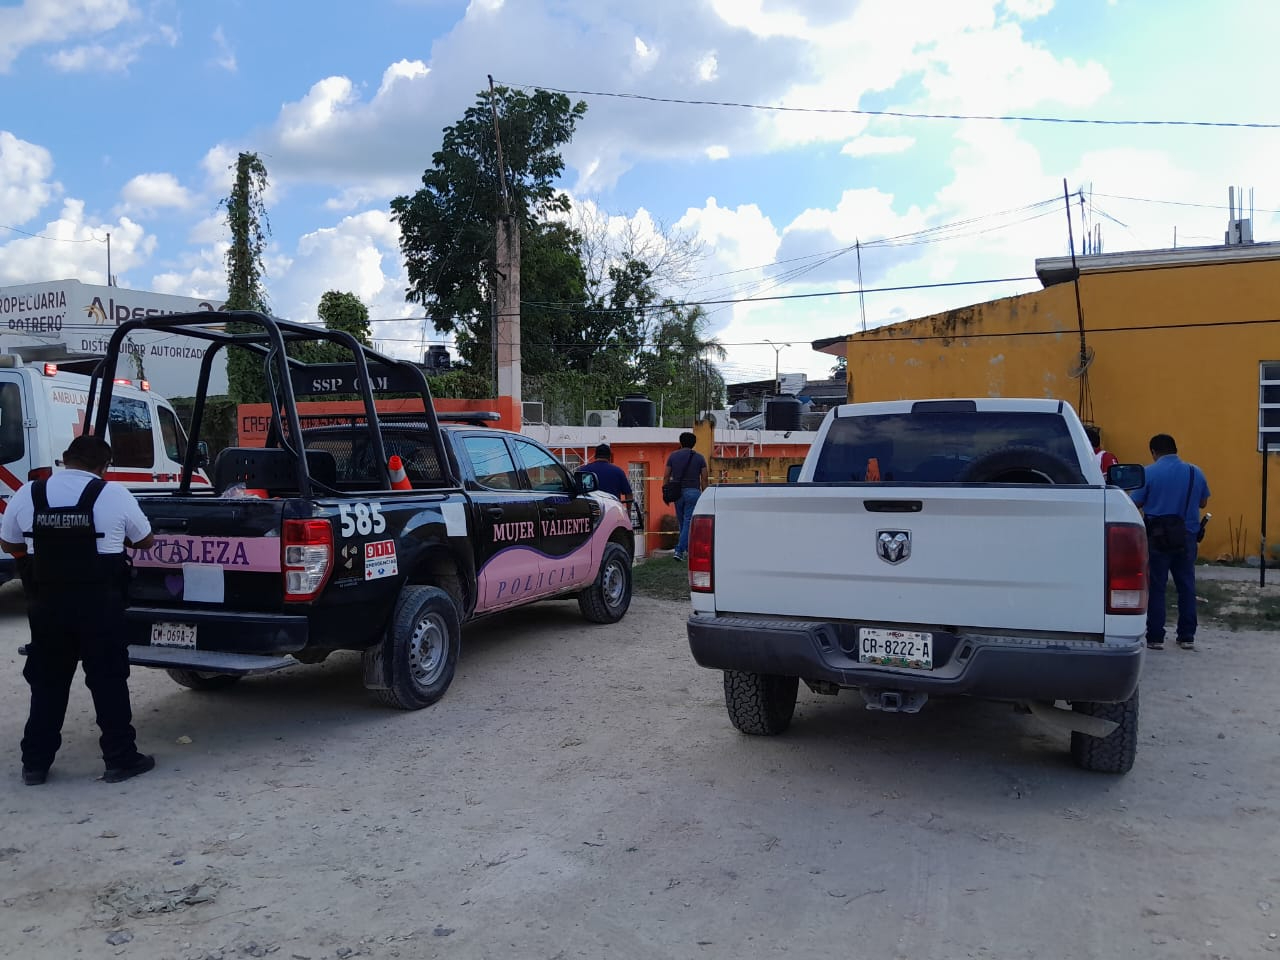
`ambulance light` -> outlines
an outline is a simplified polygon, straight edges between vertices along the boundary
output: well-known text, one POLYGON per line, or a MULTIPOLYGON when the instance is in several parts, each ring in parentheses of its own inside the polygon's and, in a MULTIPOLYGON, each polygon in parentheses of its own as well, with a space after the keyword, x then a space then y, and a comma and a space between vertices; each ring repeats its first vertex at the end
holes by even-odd
POLYGON ((113 383, 117 385, 121 385, 132 386, 132 380, 125 378, 113 378, 113 383))
POLYGON ((58 371, 58 366, 54 363, 45 363, 43 366, 43 374, 48 377, 51 377, 56 375, 58 371))

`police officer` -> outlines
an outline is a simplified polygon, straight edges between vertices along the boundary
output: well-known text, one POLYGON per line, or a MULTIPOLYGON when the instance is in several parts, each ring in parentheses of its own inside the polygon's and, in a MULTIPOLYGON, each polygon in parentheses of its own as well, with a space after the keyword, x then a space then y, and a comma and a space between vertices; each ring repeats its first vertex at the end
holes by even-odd
POLYGON ((0 548, 16 557, 25 570, 31 637, 24 675, 31 689, 31 708, 21 745, 24 784, 43 784, 61 742, 61 729, 78 660, 82 665, 95 708, 107 782, 120 782, 154 768, 154 758, 137 752, 127 684, 129 669, 124 620, 128 567, 125 547, 147 548, 153 541, 150 525, 133 495, 122 486, 108 483, 102 478, 113 457, 110 446, 98 437, 77 436, 63 454, 64 469, 47 479, 26 483, 12 498, 0 524, 0 548))

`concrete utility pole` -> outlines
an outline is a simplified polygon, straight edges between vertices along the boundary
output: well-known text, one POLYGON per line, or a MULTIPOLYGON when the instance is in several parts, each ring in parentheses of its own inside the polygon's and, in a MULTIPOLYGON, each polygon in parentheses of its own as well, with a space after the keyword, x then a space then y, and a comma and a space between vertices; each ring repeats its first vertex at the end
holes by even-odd
POLYGON ((514 405, 522 402, 520 307, 520 238, 518 218, 511 213, 494 91, 493 77, 489 74, 490 102, 494 124, 500 189, 501 213, 496 222, 495 237, 496 242, 494 308, 495 315, 492 333, 495 340, 496 375, 498 396, 511 396, 514 405))

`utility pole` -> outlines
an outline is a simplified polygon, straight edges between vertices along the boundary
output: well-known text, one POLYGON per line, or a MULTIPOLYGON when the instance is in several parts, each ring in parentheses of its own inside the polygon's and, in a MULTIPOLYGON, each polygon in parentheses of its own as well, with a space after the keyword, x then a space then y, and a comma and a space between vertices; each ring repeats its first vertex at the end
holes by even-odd
POLYGON ((497 395, 511 397, 514 404, 522 403, 520 308, 520 238, 518 217, 512 216, 500 135, 493 78, 489 74, 490 103, 494 125, 500 190, 501 212, 496 222, 495 237, 496 245, 493 337, 495 341, 497 395))
POLYGON ((111 259, 111 234, 108 230, 106 235, 107 269, 107 286, 114 286, 114 281, 112 276, 111 259))
POLYGON ((770 340, 766 339, 763 341, 773 347, 775 351, 775 386, 774 395, 777 396, 781 394, 780 385, 780 353, 782 349, 793 346, 791 343, 784 343, 776 344, 770 340))

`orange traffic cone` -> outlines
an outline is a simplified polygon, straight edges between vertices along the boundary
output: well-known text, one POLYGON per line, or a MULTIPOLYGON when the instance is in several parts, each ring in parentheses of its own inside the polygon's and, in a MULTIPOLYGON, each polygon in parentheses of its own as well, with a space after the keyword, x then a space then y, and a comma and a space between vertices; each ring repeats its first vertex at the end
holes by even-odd
POLYGON ((404 468, 401 458, 397 455, 392 455, 389 459, 388 465, 391 481, 391 488, 397 490, 408 490, 413 488, 404 468))

